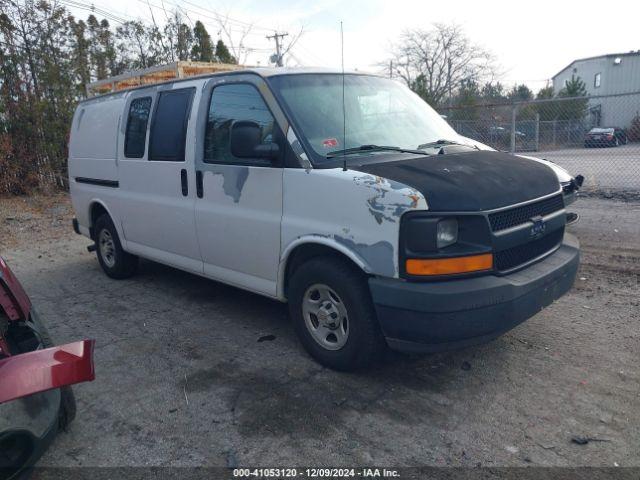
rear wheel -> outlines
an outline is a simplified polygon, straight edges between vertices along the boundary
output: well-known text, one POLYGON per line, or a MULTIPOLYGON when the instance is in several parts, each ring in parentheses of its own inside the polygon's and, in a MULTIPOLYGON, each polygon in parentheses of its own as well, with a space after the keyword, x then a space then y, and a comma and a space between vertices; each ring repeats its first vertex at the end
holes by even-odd
POLYGON ((345 261, 331 257, 317 257, 298 267, 290 278, 289 301, 290 314, 297 334, 306 350, 320 363, 330 368, 346 371, 369 367, 384 351, 386 345, 378 324, 366 279, 362 272, 345 261))
POLYGON ((138 263, 138 257, 130 254, 123 250, 115 227, 111 219, 107 214, 103 214, 97 220, 94 227, 96 244, 96 252, 98 260, 104 272, 110 277, 116 279, 123 279, 131 277, 137 271, 138 263))

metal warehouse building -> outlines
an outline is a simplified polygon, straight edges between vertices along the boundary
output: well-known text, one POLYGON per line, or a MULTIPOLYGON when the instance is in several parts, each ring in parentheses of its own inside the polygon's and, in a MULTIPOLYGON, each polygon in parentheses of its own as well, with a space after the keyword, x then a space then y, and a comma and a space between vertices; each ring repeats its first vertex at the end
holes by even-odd
POLYGON ((625 93, 638 92, 638 95, 631 95, 594 98, 589 101, 590 115, 589 121, 592 126, 615 126, 625 128, 629 127, 634 116, 640 113, 640 50, 627 53, 611 54, 580 59, 574 61, 552 77, 554 92, 558 93, 573 76, 578 77, 585 82, 588 95, 598 97, 625 93))

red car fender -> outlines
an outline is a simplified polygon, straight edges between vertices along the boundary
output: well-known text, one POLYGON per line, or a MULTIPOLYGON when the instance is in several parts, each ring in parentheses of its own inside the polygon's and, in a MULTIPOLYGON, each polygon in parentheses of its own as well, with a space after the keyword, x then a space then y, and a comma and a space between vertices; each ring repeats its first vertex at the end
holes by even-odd
POLYGON ((30 312, 31 304, 29 299, 22 286, 4 260, 0 256, 0 307, 2 307, 10 320, 16 320, 27 318, 30 312))
POLYGON ((91 381, 95 379, 94 365, 93 361, 94 339, 82 341, 16 355, 0 360, 0 403, 5 402, 40 392, 87 381, 91 381))

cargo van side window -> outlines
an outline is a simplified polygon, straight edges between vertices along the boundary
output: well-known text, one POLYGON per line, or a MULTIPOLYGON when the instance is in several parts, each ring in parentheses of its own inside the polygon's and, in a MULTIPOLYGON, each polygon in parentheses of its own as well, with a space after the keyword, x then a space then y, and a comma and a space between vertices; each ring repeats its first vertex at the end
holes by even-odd
POLYGON ((230 152, 230 133, 231 125, 237 121, 254 121, 261 127, 261 138, 263 143, 269 143, 274 142, 274 118, 257 89, 251 84, 230 84, 216 87, 213 91, 210 102, 205 135, 204 162, 209 163, 247 163, 247 159, 237 159, 230 152))
POLYGON ((151 97, 135 98, 131 103, 128 116, 125 138, 124 155, 129 158, 143 158, 145 149, 147 127, 152 101, 151 97))
POLYGON ((191 108, 191 102, 194 90, 192 87, 187 89, 173 90, 160 92, 152 121, 149 145, 149 160, 162 161, 185 161, 185 144, 188 120, 191 108))

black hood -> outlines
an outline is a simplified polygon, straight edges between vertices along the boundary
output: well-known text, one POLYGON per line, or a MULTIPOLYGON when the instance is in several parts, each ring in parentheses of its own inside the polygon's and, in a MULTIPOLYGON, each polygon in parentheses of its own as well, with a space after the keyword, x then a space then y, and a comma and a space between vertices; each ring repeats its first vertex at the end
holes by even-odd
POLYGON ((384 161, 349 167, 353 169, 402 183, 419 191, 425 196, 430 210, 437 211, 474 211, 487 210, 515 204, 540 197, 558 191, 560 187, 557 176, 551 168, 539 162, 496 151, 475 151, 453 154, 435 155, 399 160, 384 161))

